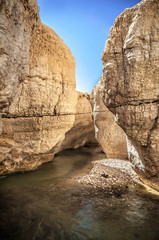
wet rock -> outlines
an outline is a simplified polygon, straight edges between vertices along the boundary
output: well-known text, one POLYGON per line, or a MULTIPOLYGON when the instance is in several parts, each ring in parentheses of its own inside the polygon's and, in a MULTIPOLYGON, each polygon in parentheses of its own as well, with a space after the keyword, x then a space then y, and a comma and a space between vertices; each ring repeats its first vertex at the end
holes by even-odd
POLYGON ((101 174, 102 177, 107 178, 110 176, 106 174, 101 174))

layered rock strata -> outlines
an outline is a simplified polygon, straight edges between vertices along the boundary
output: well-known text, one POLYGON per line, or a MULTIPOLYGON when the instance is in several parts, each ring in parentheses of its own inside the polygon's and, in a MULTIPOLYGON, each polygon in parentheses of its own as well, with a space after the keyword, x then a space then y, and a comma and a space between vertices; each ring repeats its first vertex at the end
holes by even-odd
POLYGON ((136 171, 144 182, 159 191, 159 122, 158 118, 159 112, 159 56, 159 0, 144 0, 140 3, 131 9, 126 9, 115 21, 113 27, 112 27, 102 55, 103 67, 103 85, 104 87, 102 96, 104 103, 115 116, 119 123, 126 133, 128 137, 127 142, 129 158, 131 160, 136 171))
POLYGON ((105 153, 107 158, 127 159, 128 157, 127 149, 126 136, 124 132, 121 128, 116 122, 116 120, 112 112, 111 113, 105 105, 102 98, 103 90, 103 77, 101 77, 99 82, 94 88, 91 94, 91 102, 93 110, 93 116, 95 128, 95 135, 102 148, 105 153))
MULTIPOLYGON (((75 89, 76 85, 75 78, 75 60, 69 49, 60 38, 53 30, 41 23, 39 16, 36 0, 12 0, 0 2, 0 48, 1 46, 0 59, 1 66, 0 70, 1 82, 0 97, 1 119, 0 150, 0 173, 4 174, 10 172, 32 170, 42 163, 51 160, 56 152, 58 152, 67 132, 71 129, 77 119, 78 112, 77 108, 78 94, 75 89)), ((87 142, 82 139, 78 144, 81 145, 87 142)), ((64 143, 63 149, 68 148, 64 143)), ((82 114, 87 114, 87 112, 82 112, 82 114)), ((78 133, 75 138, 78 138, 78 133)), ((90 117, 90 110, 88 114, 90 117)))

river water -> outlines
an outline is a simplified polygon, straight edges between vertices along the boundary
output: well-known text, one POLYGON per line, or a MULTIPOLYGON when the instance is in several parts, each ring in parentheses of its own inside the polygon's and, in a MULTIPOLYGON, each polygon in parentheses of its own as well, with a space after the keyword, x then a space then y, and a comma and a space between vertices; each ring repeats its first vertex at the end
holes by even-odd
POLYGON ((142 194, 134 190, 120 197, 108 197, 103 194, 97 195, 91 195, 87 189, 79 188, 69 183, 68 179, 88 171, 90 162, 102 158, 98 154, 92 153, 83 148, 75 150, 68 150, 56 156, 52 162, 43 165, 33 172, 17 174, 0 179, 0 239, 3 240, 90 240, 159 240, 159 200, 151 196, 142 194))

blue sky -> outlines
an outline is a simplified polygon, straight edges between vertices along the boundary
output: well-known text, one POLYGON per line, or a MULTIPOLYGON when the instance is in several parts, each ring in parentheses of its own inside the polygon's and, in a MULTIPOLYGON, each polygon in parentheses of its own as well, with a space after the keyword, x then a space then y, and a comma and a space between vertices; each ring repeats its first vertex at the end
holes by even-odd
POLYGON ((42 22, 54 29, 56 32, 63 40, 70 49, 75 58, 76 62, 76 87, 78 91, 86 92, 90 93, 102 74, 102 66, 101 55, 105 45, 106 40, 109 34, 109 31, 116 17, 127 8, 131 7, 135 5, 141 1, 139 0, 37 0, 38 4, 40 8, 40 15, 42 22))

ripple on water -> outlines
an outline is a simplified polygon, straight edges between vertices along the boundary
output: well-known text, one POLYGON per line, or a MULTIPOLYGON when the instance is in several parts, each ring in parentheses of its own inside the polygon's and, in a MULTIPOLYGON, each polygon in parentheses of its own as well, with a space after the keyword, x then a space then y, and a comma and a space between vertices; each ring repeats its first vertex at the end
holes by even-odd
POLYGON ((96 155, 93 155, 84 149, 68 151, 63 154, 58 155, 52 163, 45 164, 33 172, 22 174, 18 174, 5 178, 0 179, 0 239, 5 240, 55 240, 90 240, 132 240, 136 239, 159 240, 159 202, 136 192, 131 192, 118 198, 112 197, 106 197, 102 194, 95 196, 91 194, 82 194, 82 188, 67 184, 67 179, 72 176, 75 176, 88 170, 91 161, 100 157, 96 155))

